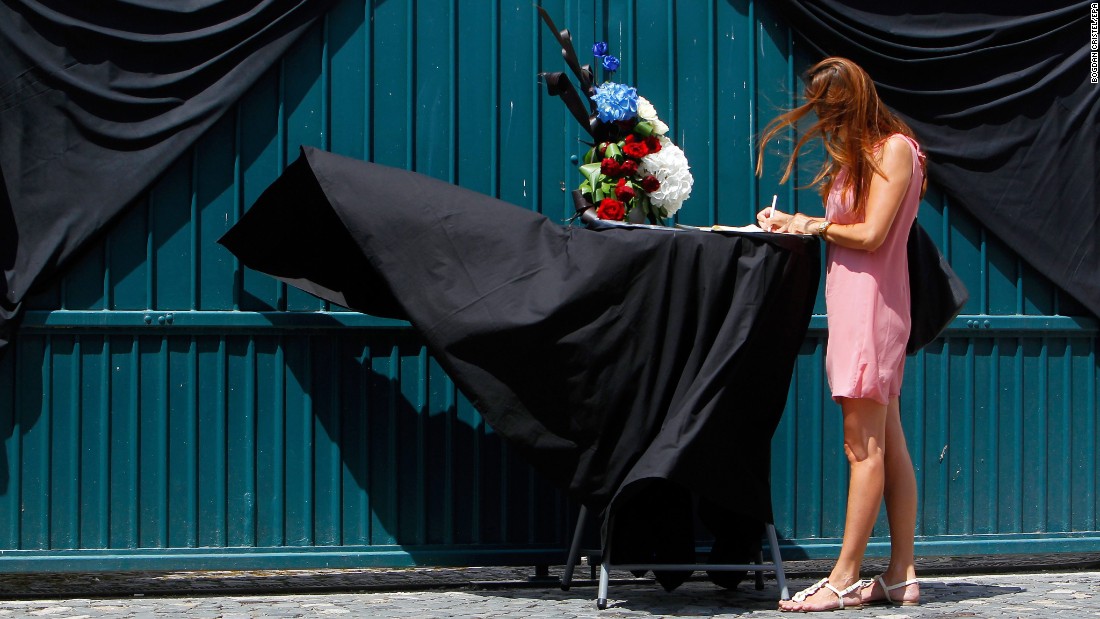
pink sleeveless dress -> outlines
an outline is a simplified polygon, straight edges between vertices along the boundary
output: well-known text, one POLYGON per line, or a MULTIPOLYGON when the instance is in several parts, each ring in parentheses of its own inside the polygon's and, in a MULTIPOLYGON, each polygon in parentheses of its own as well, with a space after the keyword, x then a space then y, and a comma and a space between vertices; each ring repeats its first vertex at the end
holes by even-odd
MULTIPOLYGON (((904 368, 906 345, 910 331, 910 297, 907 256, 907 241, 911 226, 917 214, 923 177, 921 161, 924 157, 915 141, 904 136, 913 151, 913 170, 909 184, 890 230, 883 244, 873 252, 842 247, 834 244, 827 244, 826 302, 828 331, 826 370, 833 398, 868 398, 884 404, 900 393, 904 368)), ((839 224, 861 223, 864 216, 851 213, 852 194, 843 195, 838 181, 826 199, 826 219, 839 224)), ((842 169, 837 180, 842 180, 847 171, 842 169)))

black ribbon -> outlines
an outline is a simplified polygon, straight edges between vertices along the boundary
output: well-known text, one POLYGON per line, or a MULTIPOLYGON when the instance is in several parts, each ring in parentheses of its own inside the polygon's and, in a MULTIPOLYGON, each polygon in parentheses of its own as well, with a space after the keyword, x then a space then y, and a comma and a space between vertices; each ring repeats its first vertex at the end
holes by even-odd
POLYGON ((591 114, 577 92, 573 84, 567 77, 564 72, 539 73, 546 82, 548 95, 559 97, 565 104, 573 116, 589 134, 596 140, 596 133, 595 126, 597 122, 595 115, 591 114))
POLYGON ((583 196, 585 195, 579 190, 575 190, 571 193, 575 209, 577 215, 580 215, 589 209, 594 209, 595 205, 583 196))
POLYGON ((538 74, 546 81, 548 94, 559 97, 582 127, 593 139, 595 143, 606 141, 618 141, 621 128, 611 123, 603 123, 599 121, 591 98, 595 93, 594 75, 588 65, 581 65, 572 42, 570 33, 567 29, 559 30, 543 7, 537 7, 538 12, 555 37, 562 49, 562 55, 566 63, 579 80, 580 90, 588 99, 587 105, 564 72, 546 72, 538 74))
POLYGON ((559 30, 545 10, 540 5, 537 9, 541 17, 550 29, 562 48, 562 55, 567 64, 580 81, 581 89, 590 97, 595 94, 593 75, 587 65, 581 66, 571 40, 571 34, 567 29, 559 30))

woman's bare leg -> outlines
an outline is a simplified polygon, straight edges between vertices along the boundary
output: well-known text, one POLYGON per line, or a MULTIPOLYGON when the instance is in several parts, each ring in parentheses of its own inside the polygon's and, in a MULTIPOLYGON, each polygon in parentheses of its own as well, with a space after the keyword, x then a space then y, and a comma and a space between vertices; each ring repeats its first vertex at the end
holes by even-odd
MULTIPOLYGON (((845 526, 840 556, 829 577, 830 585, 842 590, 860 579, 860 566, 884 495, 887 406, 868 399, 843 399, 841 404, 844 422, 844 448, 850 464, 850 478, 845 526)), ((781 609, 810 611, 827 609, 836 605, 836 595, 827 590, 822 590, 809 597, 801 604, 789 601, 780 602, 781 609)), ((860 594, 857 590, 850 596, 845 596, 845 604, 858 603, 860 594)))
MULTIPOLYGON (((916 578, 914 558, 914 542, 917 508, 917 489, 914 470, 903 431, 897 397, 891 399, 887 409, 886 425, 885 474, 884 494, 890 531, 891 547, 890 563, 882 577, 889 586, 916 578)), ((864 594, 865 599, 880 599, 884 596, 877 586, 868 588, 864 594)), ((893 599, 900 599, 903 595, 910 600, 914 600, 914 593, 905 589, 898 589, 891 593, 893 599)))

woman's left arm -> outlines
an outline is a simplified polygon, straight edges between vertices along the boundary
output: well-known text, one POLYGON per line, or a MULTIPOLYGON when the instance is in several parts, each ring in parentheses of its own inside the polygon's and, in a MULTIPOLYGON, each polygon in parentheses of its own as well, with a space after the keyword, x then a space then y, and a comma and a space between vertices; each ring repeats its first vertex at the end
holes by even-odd
POLYGON ((821 229, 825 218, 812 218, 799 213, 792 216, 783 231, 804 234, 821 235, 826 241, 850 248, 873 252, 881 246, 890 230, 910 182, 912 171, 913 153, 905 138, 899 136, 888 139, 881 149, 882 157, 879 164, 883 174, 873 173, 863 222, 851 224, 830 223, 822 234, 821 229))

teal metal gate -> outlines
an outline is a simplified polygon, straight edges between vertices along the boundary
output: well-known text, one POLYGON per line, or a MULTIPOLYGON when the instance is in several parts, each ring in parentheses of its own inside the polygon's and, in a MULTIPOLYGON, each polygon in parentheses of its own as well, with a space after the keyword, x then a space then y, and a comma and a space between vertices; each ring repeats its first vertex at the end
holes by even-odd
MULTIPOLYGON (((580 180, 569 157, 580 153, 577 130, 560 103, 543 95, 534 74, 562 68, 559 52, 528 1, 346 0, 315 28, 55 286, 34 298, 16 343, 0 363, 0 571, 234 568, 439 564, 541 564, 562 562, 576 508, 509 451, 454 387, 407 324, 344 311, 238 265, 215 241, 305 144, 424 173, 563 219, 571 210, 566 193, 580 180)), ((921 488, 918 551, 927 554, 1100 550, 1096 322, 933 189, 920 214, 972 291, 971 303, 942 340, 908 361, 903 411, 921 488)), ((821 212, 815 198, 753 177, 752 136, 797 87, 796 73, 809 60, 763 2, 729 0, 689 3, 666 0, 548 0, 541 4, 573 33, 579 49, 605 38, 624 59, 623 77, 657 106, 691 161, 698 183, 680 218, 685 224, 742 223, 774 192, 811 213, 821 212)), ((823 367, 824 305, 820 299, 773 450, 772 475, 778 528, 789 557, 833 554, 842 528, 846 479, 838 412, 826 395, 823 367)))

